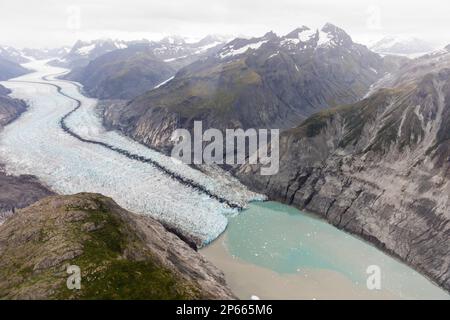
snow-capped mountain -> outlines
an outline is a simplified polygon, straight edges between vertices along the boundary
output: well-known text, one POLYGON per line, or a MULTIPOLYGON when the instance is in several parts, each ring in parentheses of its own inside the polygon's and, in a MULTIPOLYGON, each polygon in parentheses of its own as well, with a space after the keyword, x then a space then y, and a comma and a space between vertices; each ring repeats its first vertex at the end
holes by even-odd
POLYGON ((208 53, 224 44, 224 38, 219 36, 208 36, 197 42, 189 42, 184 38, 177 36, 166 37, 159 41, 140 40, 126 41, 120 40, 102 39, 90 41, 77 41, 70 51, 61 58, 53 61, 49 64, 72 68, 83 67, 100 56, 115 50, 124 49, 131 47, 138 47, 139 50, 145 50, 151 52, 155 57, 168 63, 173 67, 177 69, 190 63, 197 59, 198 56, 203 54, 208 53))
POLYGON ((84 41, 78 40, 68 53, 61 58, 53 60, 49 63, 52 65, 61 66, 70 68, 86 66, 90 61, 104 54, 115 50, 127 48, 128 46, 127 42, 122 40, 102 39, 95 40, 89 41, 84 41))
POLYGON ((436 46, 429 42, 415 37, 405 36, 389 36, 383 38, 370 46, 370 49, 378 53, 382 54, 386 54, 403 55, 413 57, 428 53, 436 49, 436 46))
POLYGON ((219 50, 226 42, 226 38, 215 35, 210 35, 196 42, 188 42, 187 39, 177 36, 166 37, 159 41, 150 42, 149 47, 153 54, 158 58, 170 63, 173 67, 177 69, 186 65, 196 60, 201 55, 208 54, 219 50))
POLYGON ((28 62, 29 60, 23 52, 10 46, 0 46, 0 57, 7 60, 11 61, 15 63, 19 63, 19 64, 28 62))
MULTIPOLYGON (((217 57, 223 59, 241 55, 245 53, 249 50, 257 50, 264 45, 267 50, 271 50, 275 46, 293 54, 306 50, 312 50, 350 46, 354 43, 351 38, 343 30, 331 24, 327 24, 321 29, 314 30, 304 26, 296 29, 284 36, 278 37, 275 33, 270 32, 260 38, 244 39, 238 38, 228 43, 221 51, 217 53, 217 57)), ((279 54, 279 51, 275 51, 271 57, 279 54)))
POLYGON ((25 56, 33 58, 37 60, 47 59, 54 58, 61 58, 68 54, 70 52, 71 48, 67 46, 62 46, 64 47, 52 48, 45 48, 41 49, 31 48, 25 48, 21 51, 23 52, 25 56))
MULTIPOLYGON (((197 42, 189 42, 185 39, 180 37, 167 37, 159 41, 134 41, 125 43, 122 47, 127 47, 120 50, 114 50, 103 54, 90 61, 86 66, 79 67, 75 66, 65 78, 82 83, 85 87, 86 92, 92 96, 102 99, 130 99, 146 92, 171 77, 181 68, 195 61, 218 51, 223 45, 222 39, 216 36, 209 36, 197 42)), ((87 51, 89 47, 81 47, 81 52, 87 51)))
POLYGON ((327 24, 319 30, 301 27, 284 36, 277 36, 274 32, 270 32, 261 37, 249 39, 236 38, 214 54, 210 54, 183 68, 167 83, 134 99, 129 103, 109 111, 106 121, 124 132, 145 143, 151 142, 152 146, 160 149, 170 148, 171 143, 168 139, 173 129, 182 127, 191 130, 194 120, 202 120, 205 127, 223 129, 232 127, 251 128, 278 128, 285 129, 293 126, 321 109, 354 102, 364 96, 371 85, 385 74, 386 70, 384 59, 364 46, 353 42, 350 36, 341 29, 331 24, 327 24))

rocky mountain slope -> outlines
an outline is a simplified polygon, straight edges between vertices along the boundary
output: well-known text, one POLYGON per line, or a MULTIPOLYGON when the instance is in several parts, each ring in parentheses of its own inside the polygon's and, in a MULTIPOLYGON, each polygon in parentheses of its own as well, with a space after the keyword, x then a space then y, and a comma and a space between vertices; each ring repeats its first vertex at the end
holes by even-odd
POLYGON ((29 70, 23 67, 19 64, 6 59, 0 57, 0 81, 6 80, 20 76, 30 72, 29 70))
POLYGON ((358 103, 323 111, 314 115, 297 127, 283 133, 280 142, 280 172, 273 176, 260 176, 258 166, 242 166, 236 173, 245 183, 273 198, 309 211, 317 213, 336 226, 365 238, 402 259, 437 282, 446 289, 450 291, 450 203, 449 199, 450 187, 450 52, 442 51, 413 61, 403 66, 398 73, 388 76, 378 84, 379 88, 374 94, 358 103))
POLYGON ((179 299, 229 299, 234 297, 226 286, 222 273, 176 236, 168 231, 159 223, 149 217, 136 215, 121 208, 111 199, 97 194, 78 194, 71 196, 56 196, 48 197, 27 208, 20 210, 0 227, 0 298, 5 299, 179 299), (69 290, 65 284, 69 276, 66 271, 68 265, 77 265, 81 271, 81 290, 69 290))
POLYGON ((343 30, 329 23, 320 30, 311 30, 306 27, 299 28, 282 37, 269 33, 260 38, 246 39, 236 39, 228 43, 217 53, 193 63, 180 70, 172 80, 157 89, 148 92, 121 106, 116 104, 105 109, 105 125, 120 130, 140 141, 153 146, 163 148, 171 144, 169 138, 174 129, 180 127, 192 129, 194 120, 202 120, 204 128, 277 128, 286 129, 298 124, 301 120, 322 109, 356 101, 366 93, 371 84, 383 76, 386 70, 383 59, 363 46, 355 43, 343 30))
POLYGON ((2 223, 6 217, 12 214, 15 209, 23 208, 47 196, 54 194, 51 190, 42 185, 36 177, 28 175, 13 176, 6 174, 0 164, 0 223, 2 223))
POLYGON ((178 68, 194 61, 202 54, 218 50, 225 41, 223 37, 210 35, 196 42, 188 42, 183 38, 175 36, 163 38, 161 41, 138 40, 126 41, 122 40, 100 39, 89 41, 77 41, 71 49, 64 55, 60 58, 52 61, 49 64, 70 68, 70 69, 84 67, 91 61, 106 53, 121 49, 132 47, 139 47, 147 50, 156 56, 155 57, 168 63, 173 67, 178 68))
POLYGON ((61 58, 56 59, 49 62, 50 65, 65 67, 70 69, 79 67, 83 67, 87 65, 90 61, 104 54, 118 49, 122 49, 128 46, 125 41, 108 39, 96 39, 98 40, 86 41, 77 41, 68 53, 61 58))
POLYGON ((15 48, 8 46, 0 46, 0 58, 19 64, 29 62, 30 60, 25 56, 24 52, 15 48))
POLYGON ((167 37, 159 41, 150 41, 128 42, 121 44, 124 48, 103 54, 94 59, 90 58, 90 62, 85 66, 74 67, 64 78, 82 83, 87 93, 92 96, 101 99, 131 99, 152 89, 159 84, 173 76, 178 69, 209 54, 216 52, 223 44, 220 37, 209 36, 197 42, 189 43, 178 37, 167 37))
POLYGON ((76 68, 63 78, 79 82, 84 85, 84 89, 87 94, 100 99, 130 99, 145 92, 171 77, 176 72, 169 64, 159 59, 146 48, 139 46, 133 46, 125 49, 113 51, 100 56, 92 61, 84 68, 76 68))

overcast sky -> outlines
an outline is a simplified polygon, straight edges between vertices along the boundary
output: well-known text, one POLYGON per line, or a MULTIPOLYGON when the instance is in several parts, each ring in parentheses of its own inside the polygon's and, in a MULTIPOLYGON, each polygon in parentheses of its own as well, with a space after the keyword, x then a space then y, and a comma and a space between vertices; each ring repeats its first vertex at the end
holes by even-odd
POLYGON ((231 35, 259 36, 272 29, 278 34, 284 34, 299 26, 319 27, 326 22, 331 22, 345 29, 357 41, 366 43, 385 35, 412 35, 441 43, 450 43, 450 3, 445 0, 326 0, 168 0, 161 1, 149 0, 10 0, 0 0, 0 44, 21 47, 53 47, 73 44, 78 38, 85 39, 101 38, 105 37, 130 40, 143 38, 158 39, 165 35, 177 34, 197 38, 213 33, 231 35))

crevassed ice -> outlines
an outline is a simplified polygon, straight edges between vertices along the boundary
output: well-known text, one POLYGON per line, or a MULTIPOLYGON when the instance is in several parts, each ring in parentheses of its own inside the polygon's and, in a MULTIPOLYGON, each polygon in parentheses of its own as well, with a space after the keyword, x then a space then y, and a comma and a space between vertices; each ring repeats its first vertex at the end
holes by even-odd
MULTIPOLYGON (((187 235, 200 239, 203 244, 207 244, 223 232, 227 224, 227 215, 237 213, 233 209, 168 177, 151 165, 132 160, 101 146, 81 142, 62 131, 59 125, 60 118, 75 107, 75 102, 57 93, 56 88, 43 84, 36 84, 13 82, 1 83, 11 89, 15 97, 28 101, 30 105, 29 110, 0 133, 0 159, 5 163, 7 171, 12 174, 30 174, 35 175, 57 192, 63 194, 71 194, 79 192, 96 192, 112 197, 123 207, 133 212, 150 215, 175 227, 187 235)), ((67 119, 66 124, 82 137, 107 143, 155 160, 166 167, 205 186, 209 190, 231 201, 244 204, 248 201, 262 198, 248 190, 236 181, 224 175, 217 179, 204 174, 185 165, 172 161, 170 157, 165 156, 113 131, 105 131, 95 111, 96 100, 82 96, 74 84, 62 81, 52 81, 62 87, 64 92, 82 101, 82 107, 67 119)), ((47 66, 43 61, 35 61, 26 66, 38 71, 14 80, 45 82, 41 76, 62 72, 64 69, 47 66)))

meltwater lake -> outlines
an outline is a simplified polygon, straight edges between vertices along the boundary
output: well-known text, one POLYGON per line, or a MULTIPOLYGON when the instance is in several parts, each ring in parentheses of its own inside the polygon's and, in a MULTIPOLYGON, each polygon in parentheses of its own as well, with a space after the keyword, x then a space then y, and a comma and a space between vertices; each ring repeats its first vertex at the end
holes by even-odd
POLYGON ((202 251, 209 259, 225 272, 229 285, 240 298, 248 299, 252 296, 275 299, 295 299, 299 298, 312 299, 354 298, 359 299, 373 298, 412 299, 450 299, 448 293, 411 268, 360 239, 338 229, 318 218, 277 202, 253 202, 250 207, 239 215, 230 219, 227 230, 223 236, 210 246, 202 251), (369 290, 366 283, 368 278, 367 267, 377 265, 381 273, 381 290, 369 290))

